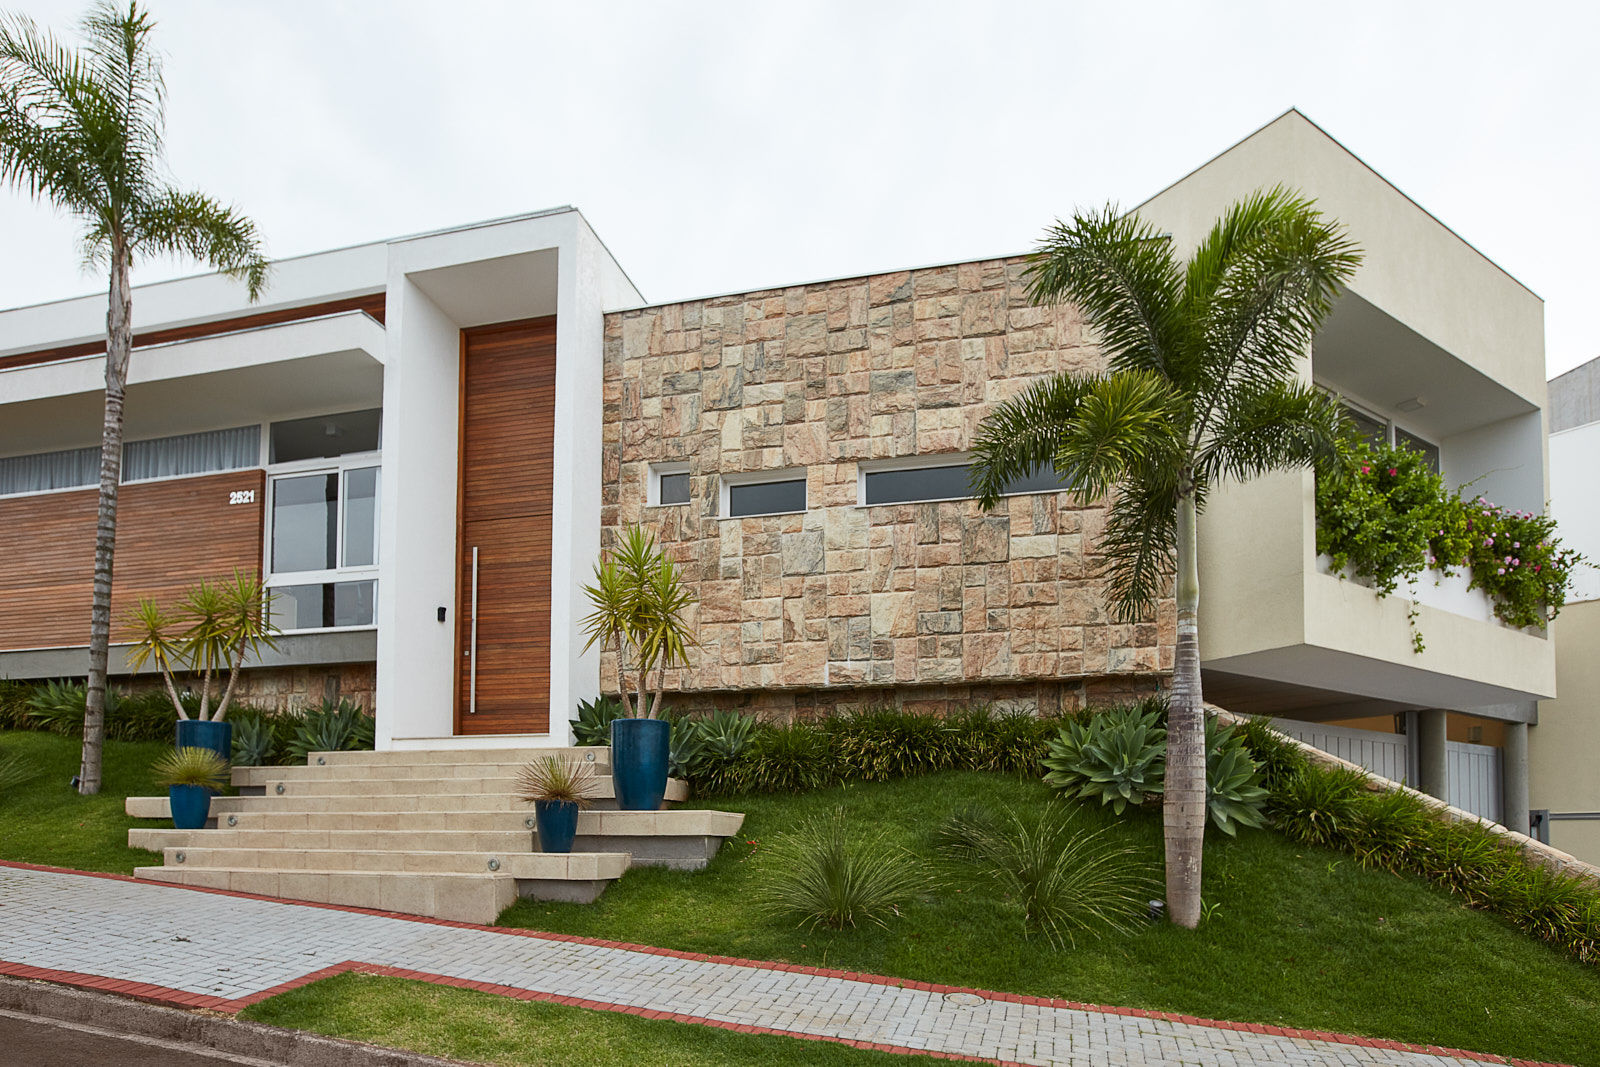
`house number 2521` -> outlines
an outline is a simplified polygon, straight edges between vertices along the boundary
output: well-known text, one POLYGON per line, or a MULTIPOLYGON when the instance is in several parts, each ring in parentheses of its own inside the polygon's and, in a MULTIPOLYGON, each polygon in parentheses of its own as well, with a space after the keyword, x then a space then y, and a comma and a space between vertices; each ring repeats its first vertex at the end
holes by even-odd
POLYGON ((256 499, 256 491, 252 489, 248 490, 232 491, 229 495, 229 505, 253 504, 256 499))

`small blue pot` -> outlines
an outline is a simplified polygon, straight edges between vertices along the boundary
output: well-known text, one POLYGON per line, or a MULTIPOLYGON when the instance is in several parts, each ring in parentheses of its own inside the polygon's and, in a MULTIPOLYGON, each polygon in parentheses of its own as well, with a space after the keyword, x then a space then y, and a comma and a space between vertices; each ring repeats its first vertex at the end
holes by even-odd
POLYGON ((578 806, 575 801, 537 800, 535 804, 535 814, 540 850, 546 853, 568 853, 572 851, 577 828, 578 806))
POLYGON ((208 749, 214 752, 226 763, 231 763, 231 740, 233 724, 229 722, 203 721, 191 719, 179 719, 176 724, 176 744, 178 748, 193 747, 208 749))
POLYGON ((169 785, 169 802, 174 828, 184 830, 203 829, 209 816, 211 792, 207 787, 194 785, 169 785))
POLYGON ((612 770, 616 800, 620 810, 653 811, 661 809, 668 777, 671 724, 665 720, 653 719, 620 718, 611 722, 612 744, 612 770))

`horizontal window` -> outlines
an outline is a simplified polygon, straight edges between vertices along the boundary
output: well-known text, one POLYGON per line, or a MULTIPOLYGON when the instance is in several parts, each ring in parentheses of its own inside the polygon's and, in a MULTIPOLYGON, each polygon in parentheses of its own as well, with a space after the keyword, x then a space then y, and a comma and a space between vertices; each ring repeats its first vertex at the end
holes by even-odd
MULTIPOLYGON (((126 482, 240 469, 260 465, 260 426, 248 426, 128 442, 124 445, 122 480, 126 482)), ((99 484, 100 446, 31 455, 0 458, 0 495, 89 487, 99 484)))
POLYGON ((381 409, 366 410, 276 422, 270 426, 270 462, 275 464, 336 457, 357 453, 377 451, 380 447, 381 409))
POLYGON ((691 494, 691 478, 688 464, 681 462, 651 464, 648 471, 647 506, 681 505, 689 502, 691 494))
POLYGON ((0 495, 15 494, 98 485, 101 447, 95 446, 48 453, 0 458, 0 495))
POLYGON ((373 625, 375 617, 376 580, 278 586, 269 589, 271 618, 278 628, 285 631, 373 625))
POLYGON ((971 464, 890 470, 869 471, 864 474, 864 504, 872 505, 965 498, 973 495, 970 485, 971 464))
POLYGON ((123 450, 123 481, 179 476, 259 466, 261 434, 259 424, 228 429, 188 434, 129 443, 123 450))
MULTIPOLYGON (((963 499, 975 496, 971 483, 972 463, 961 463, 936 466, 916 466, 865 471, 862 480, 862 504, 873 505, 963 499)), ((1050 464, 1038 466, 1028 474, 1011 479, 1002 490, 1002 495, 1056 492, 1071 488, 1071 482, 1061 478, 1050 464)))
POLYGON ((802 478, 765 482, 746 482, 732 483, 727 486, 726 517, 745 517, 806 511, 807 504, 806 480, 802 478))

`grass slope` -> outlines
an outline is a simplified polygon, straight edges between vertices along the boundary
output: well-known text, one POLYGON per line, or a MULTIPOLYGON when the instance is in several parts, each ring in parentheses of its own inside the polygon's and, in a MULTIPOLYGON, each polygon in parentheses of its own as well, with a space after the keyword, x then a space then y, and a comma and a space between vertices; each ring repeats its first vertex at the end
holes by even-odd
POLYGON ((854 1049, 839 1044, 768 1035, 741 1034, 716 1028, 536 1002, 521 1002, 495 995, 394 978, 346 974, 301 987, 246 1008, 242 1018, 443 1057, 493 1064, 568 1067, 613 1064, 650 1064, 654 1067, 832 1065, 860 1067, 934 1063, 933 1058, 854 1049))
POLYGON ((170 743, 105 741, 102 791, 94 796, 81 796, 68 784, 80 769, 81 739, 36 732, 0 731, 0 754, 24 756, 42 772, 30 782, 0 796, 0 859, 130 875, 135 866, 161 864, 160 853, 127 847, 127 831, 130 827, 168 825, 160 822, 131 819, 124 814, 124 799, 130 795, 165 795, 153 783, 149 767, 159 755, 172 749, 170 743))
MULTIPOLYGON (((1295 846, 1270 831, 1244 831, 1236 841, 1210 832, 1205 857, 1207 917, 1195 933, 1156 923, 1130 938, 1079 939, 1076 948, 1060 952, 1024 936, 1019 911, 987 892, 951 887, 908 908, 888 929, 811 933, 762 916, 750 904, 761 879, 763 844, 799 817, 844 805, 853 820, 878 828, 933 863, 928 834, 950 812, 972 804, 1038 804, 1050 795, 1040 782, 976 773, 952 773, 880 784, 857 783, 798 797, 744 797, 722 805, 749 813, 742 834, 700 875, 645 869, 632 871, 590 907, 521 901, 501 916, 500 923, 674 948, 880 973, 921 980, 1228 1019, 1346 1032, 1579 1064, 1600 1064, 1600 970, 1580 964, 1419 881, 1362 869, 1343 855, 1295 846)), ((1122 830, 1160 869, 1159 813, 1140 811, 1121 821, 1122 830)))

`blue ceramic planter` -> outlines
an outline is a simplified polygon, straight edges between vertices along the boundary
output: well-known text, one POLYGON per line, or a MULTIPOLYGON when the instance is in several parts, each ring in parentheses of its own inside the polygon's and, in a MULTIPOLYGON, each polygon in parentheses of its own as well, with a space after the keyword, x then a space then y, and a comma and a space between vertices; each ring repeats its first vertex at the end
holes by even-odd
POLYGON ((577 828, 578 804, 573 801, 540 800, 535 802, 537 832, 541 851, 547 853, 571 853, 577 828))
POLYGON ((176 744, 178 748, 193 747, 208 749, 214 752, 226 763, 231 763, 231 747, 232 723, 225 721, 221 722, 179 719, 176 724, 176 744))
POLYGON ((186 830, 200 829, 204 827, 209 815, 211 792, 207 787, 194 785, 173 785, 168 787, 169 793, 169 802, 174 828, 186 830))
POLYGON ((656 719, 619 718, 612 722, 612 772, 617 803, 620 810, 643 811, 660 810, 664 796, 669 769, 670 723, 656 719))

